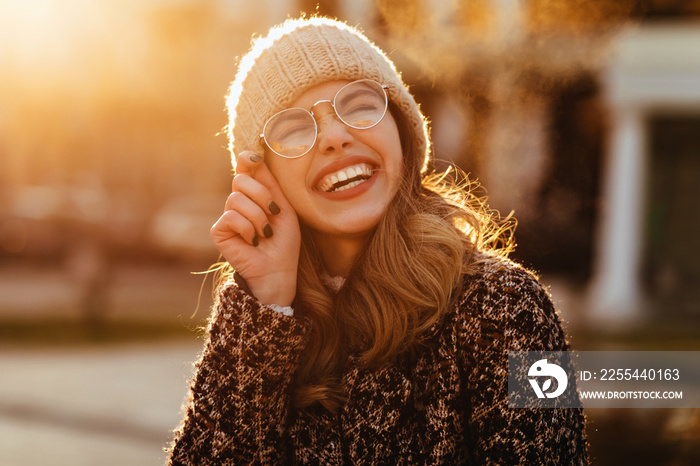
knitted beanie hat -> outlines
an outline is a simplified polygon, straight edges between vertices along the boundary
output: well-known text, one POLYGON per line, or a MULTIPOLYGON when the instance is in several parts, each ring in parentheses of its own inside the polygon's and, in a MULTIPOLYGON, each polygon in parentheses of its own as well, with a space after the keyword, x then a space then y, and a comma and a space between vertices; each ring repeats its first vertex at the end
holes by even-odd
POLYGON ((227 104, 229 116, 228 135, 234 170, 237 154, 245 150, 251 150, 263 154, 264 143, 259 137, 266 121, 274 114, 286 108, 308 88, 331 80, 344 80, 371 79, 388 86, 389 99, 404 115, 410 129, 417 156, 423 157, 422 163, 415 164, 424 172, 427 166, 429 149, 427 123, 414 99, 407 89, 393 64, 384 53, 357 30, 341 22, 321 17, 313 17, 304 19, 291 19, 271 29, 267 37, 262 37, 255 40, 251 49, 241 60, 238 72, 227 97, 227 104))

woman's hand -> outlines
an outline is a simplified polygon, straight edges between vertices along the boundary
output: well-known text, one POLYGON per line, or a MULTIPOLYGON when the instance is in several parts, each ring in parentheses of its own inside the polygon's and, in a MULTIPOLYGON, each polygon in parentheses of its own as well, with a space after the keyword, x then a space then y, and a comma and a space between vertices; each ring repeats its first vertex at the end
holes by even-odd
POLYGON ((296 293, 297 270, 301 239, 297 215, 283 193, 276 179, 262 161, 262 157, 250 151, 244 151, 237 156, 236 173, 232 186, 232 192, 226 201, 225 212, 213 226, 210 232, 211 238, 224 257, 246 281, 251 291, 262 304, 291 305, 296 293))

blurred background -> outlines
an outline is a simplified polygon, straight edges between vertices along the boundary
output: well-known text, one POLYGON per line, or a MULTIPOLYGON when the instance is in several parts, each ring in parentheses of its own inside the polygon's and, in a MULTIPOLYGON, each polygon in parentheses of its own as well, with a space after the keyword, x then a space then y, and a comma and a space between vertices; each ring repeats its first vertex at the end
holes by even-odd
MULTIPOLYGON (((230 190, 231 170, 226 147, 224 97, 253 35, 263 35, 271 25, 304 12, 332 15, 360 27, 392 57, 431 121, 437 165, 455 163, 483 185, 493 208, 518 218, 516 259, 541 274, 562 314, 574 349, 700 350, 700 9, 698 0, 263 0, 0 0, 0 463, 4 465, 67 464, 161 464, 185 395, 191 364, 202 346, 201 326, 211 302, 211 275, 200 274, 219 258, 207 235, 230 190)), ((632 410, 589 410, 588 430, 593 464, 700 464, 700 414, 697 409, 632 410)))

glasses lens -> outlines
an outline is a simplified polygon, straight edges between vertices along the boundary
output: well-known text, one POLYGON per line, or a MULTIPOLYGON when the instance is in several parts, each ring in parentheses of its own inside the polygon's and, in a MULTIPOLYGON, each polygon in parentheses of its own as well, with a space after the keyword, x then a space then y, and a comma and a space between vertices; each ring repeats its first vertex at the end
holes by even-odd
POLYGON ((315 142, 316 136, 316 129, 315 122, 312 115, 304 109, 298 108, 291 108, 278 113, 271 118, 266 124, 263 131, 263 135, 267 144, 273 151, 282 156, 290 158, 299 157, 303 155, 311 149, 315 142))
POLYGON ((342 88, 335 97, 334 107, 339 117, 349 126, 360 129, 369 128, 380 122, 386 112, 387 106, 387 99, 385 91, 381 85, 371 80, 360 80, 349 84, 342 88))

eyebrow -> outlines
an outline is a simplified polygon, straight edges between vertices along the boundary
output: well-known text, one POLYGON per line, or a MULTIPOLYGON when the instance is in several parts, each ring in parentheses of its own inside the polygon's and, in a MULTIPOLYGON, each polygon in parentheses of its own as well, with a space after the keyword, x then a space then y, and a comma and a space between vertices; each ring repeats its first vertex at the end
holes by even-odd
MULTIPOLYGON (((280 121, 293 121, 297 120, 299 121, 308 120, 309 116, 308 114, 304 113, 293 113, 290 115, 286 114, 281 117, 280 121)), ((298 107, 294 107, 292 108, 296 108, 298 107)))
POLYGON ((363 87, 365 88, 361 88, 351 94, 348 95, 343 98, 338 104, 341 106, 345 105, 345 104, 351 97, 355 98, 354 97, 360 94, 368 94, 372 96, 378 97, 378 93, 366 86, 363 87))

